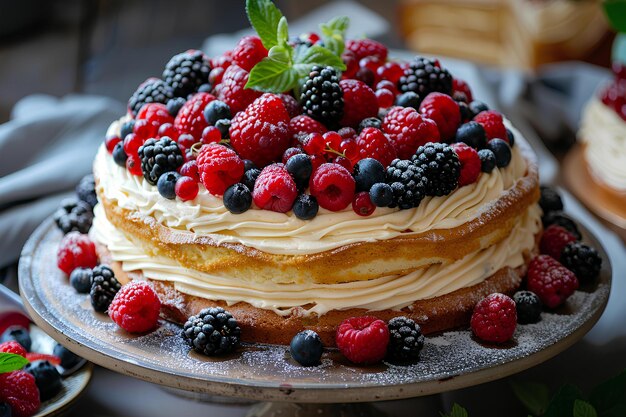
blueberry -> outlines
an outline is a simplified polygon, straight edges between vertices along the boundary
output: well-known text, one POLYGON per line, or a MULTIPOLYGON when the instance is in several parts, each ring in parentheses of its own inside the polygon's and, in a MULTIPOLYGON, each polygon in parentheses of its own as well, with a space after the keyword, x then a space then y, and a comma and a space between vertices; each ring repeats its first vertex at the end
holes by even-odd
POLYGON ((10 326, 4 331, 0 337, 0 343, 13 340, 19 343, 25 350, 30 351, 32 343, 30 335, 28 329, 21 326, 10 326))
POLYGON ((245 159, 243 160, 244 164, 244 171, 248 171, 252 169, 256 169, 257 168, 255 164, 251 160, 245 159))
POLYGON ((113 151, 112 154, 114 161, 116 164, 125 168, 126 166, 127 155, 123 148, 123 142, 118 142, 115 146, 113 151))
POLYGON ((378 207, 386 207, 390 205, 393 201, 393 192, 392 187, 388 184, 381 182, 372 185, 370 192, 370 198, 373 204, 374 204, 378 207))
POLYGON ((207 105, 204 110, 204 117, 207 122, 211 125, 215 125, 218 120, 223 119, 232 119, 230 108, 225 102, 218 100, 214 100, 207 105))
POLYGON ((369 192, 374 184, 384 182, 385 178, 385 168, 378 160, 371 158, 365 158, 356 163, 353 170, 353 174, 356 184, 356 192, 365 191, 369 192))
POLYGON ((534 293, 530 291, 519 291, 514 294, 513 299, 516 305, 517 317, 518 323, 523 324, 535 323, 539 321, 542 308, 542 304, 538 296, 534 293))
POLYGON ((308 220, 313 218, 318 214, 319 206, 315 197, 307 194, 302 194, 297 197, 295 201, 292 209, 297 218, 304 220, 308 220))
POLYGON ((253 190, 256 180, 261 172, 262 171, 256 168, 251 168, 253 169, 246 170, 243 177, 241 181, 249 190, 253 190))
POLYGON ((66 369, 70 369, 77 365, 82 359, 82 358, 72 352, 60 344, 56 344, 52 353, 59 358, 61 362, 61 366, 66 369))
POLYGON ((226 208, 233 214, 240 214, 246 211, 251 207, 252 201, 252 195, 249 188, 245 185, 241 183, 236 183, 227 188, 223 197, 223 201, 226 208))
POLYGON ((515 142, 515 136, 511 130, 507 128, 506 131, 509 144, 511 148, 514 146, 515 142))
POLYGON ((418 109, 421 102, 421 100, 418 94, 412 91, 410 91, 402 94, 397 97, 396 102, 398 106, 406 107, 410 107, 418 109))
POLYGON ((509 165, 512 156, 510 147, 507 142, 501 139, 493 139, 488 142, 487 147, 489 149, 495 154, 496 162, 497 166, 501 168, 509 165))
POLYGON ((229 138, 229 131, 231 124, 231 120, 227 119, 220 119, 215 123, 215 127, 216 127, 220 130, 222 138, 225 139, 229 138))
POLYGON ((176 117, 178 113, 183 106, 186 102, 185 98, 179 97, 175 97, 175 98, 168 100, 167 104, 166 105, 168 111, 172 117, 176 117))
POLYGON ((285 165, 285 169, 290 173, 297 185, 298 189, 302 190, 308 185, 310 176, 311 176, 313 169, 312 163, 310 157, 305 154, 297 154, 290 157, 287 161, 285 165))
POLYGON ((205 83, 203 84, 202 84, 198 87, 197 92, 211 93, 212 87, 210 83, 205 83))
POLYGON ((80 268, 80 267, 73 270, 70 275, 70 283, 75 289, 78 293, 89 293, 91 288, 92 282, 92 269, 88 268, 80 268))
POLYGON ((574 235, 579 241, 582 237, 582 236, 575 222, 561 211, 552 211, 545 213, 542 217, 542 223, 544 228, 546 228, 550 225, 555 224, 564 228, 574 235))
POLYGON ((491 150, 487 149, 482 149, 478 151, 478 155, 481 161, 481 171, 487 173, 491 173, 496 166, 496 159, 495 155, 491 150))
POLYGON ((476 115, 483 111, 485 111, 489 110, 488 106, 484 103, 480 101, 474 100, 469 105, 469 107, 473 114, 476 115))
POLYGON ((473 121, 469 122, 461 125, 457 130, 455 138, 455 142, 461 142, 467 144, 467 145, 476 149, 482 149, 486 147, 487 143, 487 138, 486 133, 482 125, 473 121))
POLYGON ((380 129, 382 125, 382 121, 379 119, 375 117, 370 117, 364 119, 359 123, 357 131, 359 134, 364 129, 368 127, 372 127, 375 128, 380 129))
POLYGON ((0 402, 0 417, 12 417, 12 415, 11 408, 9 404, 4 402, 0 402))
POLYGON ((463 121, 466 121, 471 120, 474 116, 473 112, 470 109, 467 103, 463 102, 464 101, 460 101, 456 104, 458 104, 462 122, 463 121))
POLYGON ((51 398, 61 390, 62 386, 61 376, 55 367, 47 361, 41 360, 30 363, 25 366, 24 370, 32 375, 35 379, 36 384, 39 390, 40 398, 41 401, 45 401, 51 398))
POLYGON ((134 125, 135 125, 135 121, 136 120, 132 119, 127 121, 122 125, 120 132, 120 136, 121 138, 125 138, 128 134, 133 133, 134 125))
POLYGON ((170 171, 165 173, 160 176, 157 182, 157 188, 160 195, 167 199, 176 199, 175 186, 177 181, 180 176, 178 172, 174 171, 170 171))
POLYGON ((304 330, 292 338, 290 345, 290 351, 292 358, 302 365, 305 366, 314 366, 319 364, 323 351, 323 347, 321 339, 317 333, 311 330, 304 330))

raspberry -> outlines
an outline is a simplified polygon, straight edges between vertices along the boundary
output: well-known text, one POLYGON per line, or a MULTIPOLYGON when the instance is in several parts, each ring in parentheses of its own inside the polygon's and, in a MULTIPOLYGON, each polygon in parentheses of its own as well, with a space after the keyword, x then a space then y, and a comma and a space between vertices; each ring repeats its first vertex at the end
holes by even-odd
POLYGON ((372 158, 378 160, 386 168, 397 156, 396 151, 389 139, 381 130, 372 127, 368 127, 363 129, 357 138, 356 141, 359 153, 359 159, 372 158))
POLYGON ((240 40, 235 48, 232 52, 232 61, 247 71, 251 71, 253 67, 265 57, 267 56, 268 52, 266 48, 264 47, 260 38, 256 36, 245 36, 240 40))
POLYGON ((5 402, 9 404, 12 412, 12 416, 17 417, 29 417, 35 414, 40 406, 40 394, 34 376, 24 371, 19 370, 11 372, 0 374, 0 402, 5 402))
POLYGON ((273 164, 264 168, 259 175, 255 183, 254 189, 252 194, 254 203, 260 208, 283 213, 291 209, 298 194, 296 184, 292 177, 282 164, 273 164))
POLYGON ((109 316, 118 326, 127 331, 133 333, 145 333, 155 328, 158 320, 161 304, 158 297, 152 288, 147 282, 141 281, 133 281, 120 289, 115 296, 108 309, 109 316))
POLYGON ((315 133, 324 134, 327 130, 325 126, 321 123, 310 117, 306 115, 299 115, 289 120, 289 129, 291 137, 296 138, 300 135, 306 135, 311 133, 315 133))
POLYGON ((197 196, 199 189, 197 180, 188 176, 181 176, 177 181, 175 187, 175 192, 178 197, 183 201, 193 200, 197 196))
POLYGON ((358 364, 362 364, 375 363, 380 361, 385 357, 390 337, 388 327, 382 320, 369 316, 355 317, 344 320, 339 326, 336 335, 336 343, 338 348, 345 357, 352 362, 358 364))
POLYGON ((387 89, 383 88, 384 89, 378 89, 375 94, 377 98, 377 103, 380 108, 387 108, 392 106, 395 100, 395 96, 393 92, 387 89))
POLYGON ((226 70, 223 76, 222 82, 220 85, 218 96, 220 100, 228 104, 233 114, 243 110, 257 98, 263 94, 258 91, 244 88, 248 80, 249 73, 237 65, 231 65, 226 70))
POLYGON ((464 186, 475 182, 478 178, 481 172, 481 160, 476 150, 473 148, 463 143, 456 143, 451 145, 458 156, 461 167, 460 175, 458 181, 458 186, 464 186))
MULTIPOLYGON (((388 89, 396 95, 398 94, 397 87, 397 83, 404 74, 404 70, 400 64, 396 62, 391 61, 385 63, 377 69, 377 74, 381 79, 386 80, 390 82, 392 88, 383 87, 388 89)), ((378 82, 377 86, 381 84, 378 82)))
POLYGON ((346 40, 345 49, 350 51, 355 55, 356 61, 366 57, 371 56, 378 58, 382 62, 386 61, 388 53, 387 47, 381 43, 371 39, 359 39, 355 40, 346 40))
POLYGON ((473 101, 473 96, 471 90, 469 86, 464 80, 457 78, 453 78, 453 93, 463 93, 465 96, 467 101, 465 102, 469 103, 473 101))
POLYGON ((354 77, 359 68, 358 60, 353 52, 349 50, 344 50, 344 51, 341 57, 343 61, 346 66, 346 70, 342 74, 342 79, 349 79, 354 77))
POLYGON ((474 117, 474 121, 475 121, 482 125, 485 130, 488 140, 498 138, 504 140, 508 142, 508 137, 506 132, 506 128, 503 122, 503 118, 501 114, 493 110, 486 110, 488 111, 483 111, 474 117))
POLYGON ((196 161, 201 182, 212 195, 223 195, 224 191, 231 185, 239 182, 244 172, 244 164, 240 157, 231 149, 218 144, 203 145, 198 154, 196 161))
POLYGON ((302 110, 298 102, 294 97, 289 94, 282 94, 278 94, 278 95, 282 101, 288 113, 290 118, 294 118, 300 114, 302 110))
POLYGON ((231 145, 242 158, 251 160, 259 167, 263 167, 275 160, 279 160, 283 153, 290 145, 289 116, 282 101, 276 94, 264 94, 244 110, 236 115, 232 121, 230 132, 231 145))
POLYGON ((6 353, 10 353, 19 355, 25 357, 28 352, 26 350, 21 344, 16 341, 12 340, 1 343, 0 344, 0 352, 6 353))
POLYGON ((174 126, 182 133, 186 133, 191 134, 198 142, 201 139, 204 128, 208 126, 203 113, 207 104, 216 99, 216 97, 208 93, 197 93, 188 100, 178 113, 174 122, 174 126))
POLYGON ((528 289, 538 295, 542 302, 550 308, 555 308, 562 304, 579 286, 579 282, 575 275, 556 260, 547 255, 540 255, 533 258, 529 265, 527 277, 527 283, 528 289))
POLYGON ((544 231, 540 243, 540 251, 542 254, 546 254, 558 260, 561 256, 563 250, 567 244, 574 242, 577 240, 576 236, 560 226, 556 225, 549 225, 544 231))
POLYGON ((133 133, 141 139, 145 140, 156 136, 158 132, 158 126, 149 122, 146 120, 136 120, 133 126, 133 133))
POLYGON ((65 235, 60 244, 57 254, 57 264, 60 269, 68 275, 77 267, 84 267, 91 268, 95 267, 98 261, 94 244, 87 235, 74 231, 65 235))
POLYGON ((472 331, 477 337, 486 342, 501 343, 505 342, 511 339, 516 328, 517 322, 517 315, 515 302, 509 297, 500 293, 493 293, 482 299, 474 308, 470 323, 472 331))
POLYGON ((331 211, 339 211, 345 209, 352 201, 355 190, 355 182, 349 171, 345 168, 337 164, 326 163, 321 165, 313 174, 310 181, 310 192, 317 200, 321 207, 331 211))
POLYGON ((440 142, 440 135, 436 123, 430 119, 422 117, 414 108, 392 107, 383 120, 382 130, 387 134, 400 159, 410 159, 419 147, 429 142, 440 142))
POLYGON ((51 364, 55 366, 59 366, 61 364, 61 360, 58 356, 47 354, 31 352, 28 352, 25 356, 25 357, 28 361, 32 363, 38 361, 47 361, 51 363, 51 364))
POLYGON ((455 137, 457 129, 461 123, 461 117, 459 107, 456 101, 446 94, 435 92, 427 95, 422 102, 419 110, 422 115, 432 120, 436 123, 442 140, 448 142, 455 137))
POLYGON ((371 215, 375 211, 376 207, 372 202, 370 198, 369 191, 363 191, 363 192, 356 193, 352 202, 352 206, 353 210, 357 215, 365 217, 371 215))
POLYGON ((166 105, 161 103, 150 103, 143 106, 141 110, 138 114, 136 120, 145 120, 154 125, 160 126, 167 123, 174 123, 174 118, 170 114, 167 109, 166 105))
POLYGON ((343 93, 344 107, 343 116, 340 122, 342 126, 348 126, 356 128, 363 119, 376 116, 378 112, 378 100, 373 90, 367 85, 361 81, 350 79, 339 81, 343 93))

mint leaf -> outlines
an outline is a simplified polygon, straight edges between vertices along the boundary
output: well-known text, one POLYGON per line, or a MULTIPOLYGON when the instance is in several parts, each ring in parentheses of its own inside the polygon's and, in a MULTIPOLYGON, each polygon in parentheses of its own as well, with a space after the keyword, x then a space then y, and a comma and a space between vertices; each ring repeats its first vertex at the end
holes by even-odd
POLYGON ((281 93, 291 90, 298 83, 299 76, 292 66, 269 58, 265 58, 254 66, 250 73, 248 81, 245 87, 265 92, 277 92, 281 93))
POLYGON ((544 384, 528 382, 520 382, 512 381, 511 384, 513 391, 516 396, 531 414, 536 415, 542 415, 548 407, 550 398, 549 395, 549 388, 544 384))
POLYGON ((10 372, 21 369, 28 364, 28 360, 21 356, 16 354, 10 353, 0 353, 0 373, 5 373, 10 372))
POLYGON ((289 36, 288 31, 288 26, 286 18, 283 16, 279 21, 277 28, 277 45, 282 46, 288 46, 288 40, 289 36))
POLYGON ((590 403, 593 405, 599 416, 604 417, 614 417, 626 415, 626 371, 622 371, 619 375, 602 383, 593 389, 590 395, 590 403))
POLYGON ((320 25, 320 29, 323 41, 326 48, 336 55, 340 57, 344 50, 345 46, 344 39, 345 41, 345 33, 349 25, 349 18, 344 16, 332 18, 329 22, 320 25))
POLYGON ((626 0, 605 0, 603 3, 605 13, 611 25, 616 31, 621 32, 626 32, 626 0))
POLYGON ((273 2, 269 0, 246 0, 246 13, 251 24, 259 36, 265 48, 269 50, 269 49, 278 44, 277 31, 280 21, 283 16, 279 9, 275 6, 273 2))
POLYGON ((592 405, 587 402, 583 400, 578 399, 574 401, 573 413, 573 417, 598 417, 595 409, 592 405))
POLYGON ((341 58, 334 54, 329 50, 318 45, 314 45, 304 49, 299 49, 297 54, 294 58, 295 64, 294 66, 298 67, 298 72, 306 76, 313 65, 327 66, 331 66, 340 71, 344 71, 346 67, 341 58), (308 66, 308 71, 303 69, 308 66))
POLYGON ((583 399, 580 390, 571 384, 564 384, 553 397, 543 417, 556 417, 571 416, 574 405, 574 402, 578 399, 583 399))

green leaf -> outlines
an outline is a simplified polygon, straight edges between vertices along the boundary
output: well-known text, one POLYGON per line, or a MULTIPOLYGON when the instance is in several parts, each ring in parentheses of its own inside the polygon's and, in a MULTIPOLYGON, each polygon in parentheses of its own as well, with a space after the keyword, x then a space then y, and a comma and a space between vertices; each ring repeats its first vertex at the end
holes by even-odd
POLYGON ((602 383, 593 389, 590 395, 590 403, 593 405, 599 416, 604 417, 616 417, 626 415, 626 371, 622 371, 619 375, 602 383))
POLYGON ((299 76, 292 66, 283 63, 267 57, 253 67, 250 73, 248 81, 245 87, 265 92, 278 92, 280 93, 291 90, 298 81, 299 76))
POLYGON ((598 417, 595 408, 589 403, 583 400, 578 399, 574 401, 573 413, 573 417, 598 417))
POLYGON ((345 38, 345 32, 349 25, 349 18, 344 16, 340 16, 332 19, 328 22, 320 25, 320 30, 325 47, 336 55, 340 57, 344 50, 345 44, 344 42, 345 38))
POLYGON ((0 353, 0 373, 5 373, 10 372, 21 369, 28 364, 28 360, 21 356, 16 354, 10 353, 0 353))
POLYGON ((279 21, 277 28, 277 45, 286 47, 287 45, 288 47, 288 39, 289 39, 287 19, 283 16, 279 21))
POLYGON ((574 402, 578 399, 583 399, 580 390, 571 384, 564 384, 553 397, 543 417, 560 417, 572 415, 572 411, 574 406, 574 402))
POLYGON ((532 415, 542 415, 548 407, 550 398, 549 395, 549 388, 544 384, 528 382, 522 382, 512 381, 511 385, 515 395, 523 404, 532 415))
POLYGON ((278 44, 278 38, 277 36, 279 23, 283 16, 279 9, 275 6, 273 2, 269 0, 246 0, 246 13, 251 24, 259 36, 266 49, 269 49, 278 44))
POLYGON ((327 49, 318 45, 314 45, 305 49, 300 49, 298 54, 294 57, 295 65, 310 65, 331 66, 341 71, 345 70, 346 67, 341 58, 331 52, 327 49))

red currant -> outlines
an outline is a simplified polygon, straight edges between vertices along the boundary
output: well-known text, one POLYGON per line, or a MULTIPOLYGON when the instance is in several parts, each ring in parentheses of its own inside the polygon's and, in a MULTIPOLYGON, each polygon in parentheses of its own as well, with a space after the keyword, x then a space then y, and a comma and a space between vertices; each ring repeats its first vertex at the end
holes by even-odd
POLYGON ((398 91, 396 86, 397 85, 392 82, 388 80, 382 80, 376 84, 375 90, 384 89, 386 89, 397 95, 398 91))
POLYGON ((312 170, 313 172, 320 166, 325 163, 326 163, 326 161, 324 157, 318 154, 319 155, 313 155, 310 157, 313 169, 312 167, 312 170))
POLYGON ((375 210, 376 206, 372 203, 370 197, 369 192, 360 192, 355 195, 352 203, 352 207, 355 213, 361 216, 368 216, 372 214, 375 210))
POLYGON ((341 142, 343 138, 336 132, 332 131, 328 132, 326 132, 323 136, 325 142, 328 147, 334 150, 339 150, 339 147, 341 142))
POLYGON ((123 143, 123 147, 125 152, 128 156, 137 155, 138 148, 143 145, 144 141, 141 137, 133 133, 129 133, 125 138, 123 143))
POLYGON ((369 56, 362 58, 359 62, 359 66, 362 68, 367 68, 371 70, 374 74, 376 73, 378 68, 382 65, 382 63, 379 58, 378 58, 374 56, 369 56))
POLYGON ((197 181, 199 181, 199 174, 197 164, 195 160, 191 160, 184 163, 179 169, 179 173, 183 176, 191 177, 197 181))
POLYGON ((208 126, 204 128, 202 133, 201 140, 203 144, 219 143, 222 139, 220 130, 214 126, 208 126))
POLYGON ((117 144, 117 143, 121 142, 121 140, 119 136, 115 135, 111 136, 107 136, 105 139, 105 146, 110 155, 117 144))
POLYGON ((377 75, 384 80, 388 80, 394 84, 398 82, 400 78, 404 75, 404 71, 400 65, 396 62, 388 62, 383 65, 377 68, 377 75))
POLYGON ((126 161, 126 167, 129 172, 133 175, 137 176, 141 176, 143 175, 141 167, 141 163, 138 157, 138 156, 133 155, 129 155, 126 161))
POLYGON ((359 152, 357 145, 355 141, 351 139, 347 139, 349 140, 343 140, 340 144, 339 149, 343 154, 344 152, 345 157, 351 161, 352 161, 358 156, 359 152))
POLYGON ((346 158, 342 156, 337 156, 333 162, 336 164, 340 165, 347 169, 350 172, 352 172, 353 166, 352 168, 352 164, 349 159, 346 158))
POLYGON ((186 133, 180 135, 177 142, 178 142, 179 146, 185 149, 189 149, 197 142, 195 138, 191 135, 186 133))
POLYGON ((175 141, 177 140, 180 134, 180 133, 176 127, 171 123, 163 123, 159 128, 157 133, 159 137, 168 137, 175 141))
POLYGON ((313 32, 312 32, 308 34, 308 40, 313 44, 314 44, 320 40, 320 36, 313 32))
POLYGON ((199 189, 198 182, 191 177, 187 176, 182 176, 176 181, 175 188, 175 192, 178 197, 183 201, 193 200, 197 196, 199 189))
POLYGON ((393 105, 393 104, 395 100, 395 95, 390 91, 386 89, 381 89, 376 91, 376 95, 379 107, 382 108, 387 108, 393 105))
POLYGON ((304 138, 303 148, 307 154, 312 155, 319 155, 323 153, 325 149, 326 144, 323 136, 319 133, 313 133, 304 138))
POLYGON ((342 79, 349 79, 354 77, 359 68, 359 64, 354 53, 349 50, 345 50, 342 55, 342 60, 346 66, 346 70, 342 73, 342 79))
POLYGON ((351 127, 341 127, 338 132, 341 137, 345 140, 346 139, 354 139, 357 135, 356 130, 351 127))

